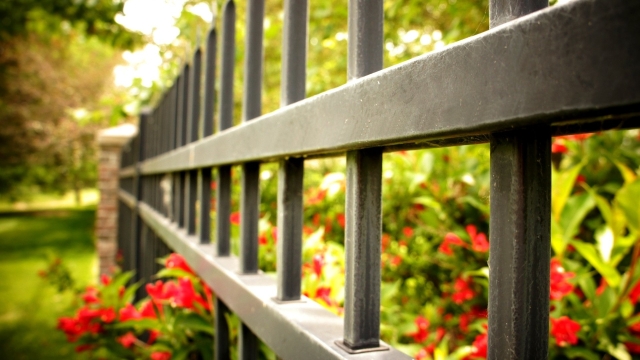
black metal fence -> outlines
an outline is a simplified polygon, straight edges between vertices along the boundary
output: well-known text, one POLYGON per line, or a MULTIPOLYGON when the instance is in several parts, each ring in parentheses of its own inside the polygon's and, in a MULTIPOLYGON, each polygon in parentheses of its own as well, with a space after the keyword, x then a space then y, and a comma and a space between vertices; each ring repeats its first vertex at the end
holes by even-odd
POLYGON ((255 359, 259 337, 283 359, 408 358, 379 340, 381 227, 381 169, 383 152, 486 142, 491 142, 489 359, 542 359, 548 357, 551 136, 640 126, 640 2, 624 0, 577 0, 547 8, 547 0, 490 0, 491 30, 382 71, 382 0, 349 0, 348 84, 305 100, 305 82, 308 0, 285 0, 281 110, 261 116, 261 95, 264 0, 248 0, 242 125, 232 128, 235 8, 232 0, 224 4, 221 49, 220 94, 215 97, 216 30, 209 31, 205 53, 199 48, 154 109, 140 115, 140 132, 123 153, 120 196, 119 241, 126 269, 137 269, 140 277, 147 278, 156 270, 154 259, 172 249, 181 254, 217 294, 215 358, 229 358, 228 331, 222 313, 232 310, 243 322, 239 347, 241 359, 255 359), (304 156, 343 156, 347 158, 346 227, 346 279, 344 320, 300 296, 304 156), (277 280, 258 272, 259 168, 263 161, 279 161, 277 280), (229 254, 231 166, 242 164, 240 258, 229 254), (215 244, 210 240, 210 181, 213 168, 217 176, 217 211, 215 244), (218 127, 214 135, 214 104, 219 103, 218 127))

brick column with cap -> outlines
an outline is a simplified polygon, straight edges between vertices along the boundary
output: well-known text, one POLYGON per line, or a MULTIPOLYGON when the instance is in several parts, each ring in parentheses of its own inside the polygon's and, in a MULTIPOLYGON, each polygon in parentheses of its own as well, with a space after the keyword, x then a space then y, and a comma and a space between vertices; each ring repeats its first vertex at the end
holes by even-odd
POLYGON ((137 133, 137 127, 130 124, 125 124, 119 126, 102 130, 97 134, 97 141, 99 149, 98 168, 98 188, 100 195, 100 200, 98 204, 95 230, 96 234, 96 247, 99 259, 99 270, 100 274, 112 275, 116 263, 117 241, 118 201, 119 173, 122 147, 137 133))

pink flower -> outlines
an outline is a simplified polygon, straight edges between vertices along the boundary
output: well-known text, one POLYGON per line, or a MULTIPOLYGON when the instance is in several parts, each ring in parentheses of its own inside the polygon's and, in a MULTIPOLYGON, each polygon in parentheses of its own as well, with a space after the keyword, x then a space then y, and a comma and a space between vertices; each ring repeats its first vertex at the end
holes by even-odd
POLYGON ((580 324, 572 320, 566 316, 563 316, 557 319, 550 318, 551 322, 551 333, 555 338, 557 345, 561 346, 572 345, 576 345, 578 341, 577 333, 581 328, 580 324))

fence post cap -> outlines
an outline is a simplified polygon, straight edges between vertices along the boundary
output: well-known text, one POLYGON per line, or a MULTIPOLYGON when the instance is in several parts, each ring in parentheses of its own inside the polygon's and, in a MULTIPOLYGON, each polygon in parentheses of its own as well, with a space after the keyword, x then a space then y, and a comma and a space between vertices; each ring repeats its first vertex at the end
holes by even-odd
POLYGON ((118 126, 105 129, 99 131, 97 137, 97 141, 100 146, 122 146, 133 137, 137 134, 138 130, 137 126, 130 124, 123 124, 118 126))

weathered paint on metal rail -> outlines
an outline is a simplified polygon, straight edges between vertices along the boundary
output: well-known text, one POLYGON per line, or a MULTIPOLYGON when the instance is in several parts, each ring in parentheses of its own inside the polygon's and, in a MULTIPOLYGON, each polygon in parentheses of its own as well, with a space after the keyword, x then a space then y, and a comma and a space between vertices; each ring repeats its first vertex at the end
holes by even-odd
POLYGON ((578 0, 555 6, 532 14, 425 55, 354 81, 338 88, 301 101, 183 148, 146 161, 142 166, 142 173, 158 173, 191 168, 337 152, 358 148, 406 143, 411 144, 425 142, 426 146, 439 139, 473 137, 479 142, 489 140, 487 134, 540 123, 564 124, 593 118, 604 122, 602 116, 640 111, 640 64, 640 37, 631 35, 640 33, 640 3, 621 0, 578 0), (236 146, 244 143, 252 144, 246 147, 236 146))

